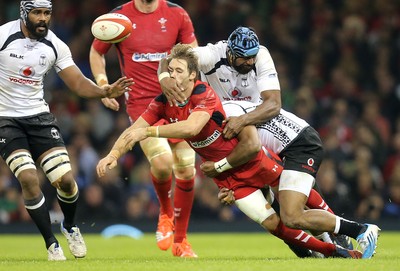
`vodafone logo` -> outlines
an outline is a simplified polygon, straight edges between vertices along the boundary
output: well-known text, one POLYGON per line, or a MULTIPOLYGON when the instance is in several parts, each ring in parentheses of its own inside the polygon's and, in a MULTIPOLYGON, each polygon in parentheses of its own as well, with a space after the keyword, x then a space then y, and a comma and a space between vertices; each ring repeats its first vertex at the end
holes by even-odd
POLYGON ((235 89, 231 92, 231 97, 235 97, 240 96, 243 94, 239 91, 241 90, 235 89))
POLYGON ((313 166, 314 165, 314 161, 313 158, 309 158, 307 161, 308 166, 313 166))
POLYGON ((23 76, 24 77, 30 77, 34 76, 35 72, 34 68, 30 66, 25 66, 20 69, 19 74, 23 76))

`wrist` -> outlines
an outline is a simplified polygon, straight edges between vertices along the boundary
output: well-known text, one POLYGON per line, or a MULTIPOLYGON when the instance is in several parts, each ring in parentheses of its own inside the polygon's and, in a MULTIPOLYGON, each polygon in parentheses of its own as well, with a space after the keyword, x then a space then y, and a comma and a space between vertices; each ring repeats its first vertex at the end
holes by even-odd
POLYGON ((170 77, 170 73, 168 72, 163 72, 159 74, 158 77, 159 82, 161 82, 161 80, 168 77, 169 79, 170 77))
POLYGON ((108 79, 106 75, 107 74, 102 73, 95 76, 95 78, 96 83, 98 86, 102 86, 106 84, 108 84, 108 79))
POLYGON ((230 169, 233 168, 229 163, 227 160, 226 156, 225 158, 224 158, 219 161, 214 163, 214 167, 217 172, 220 173, 230 169))
POLYGON ((113 149, 112 149, 108 155, 109 156, 115 159, 116 160, 118 160, 120 157, 120 151, 113 149))
POLYGON ((159 126, 151 126, 146 128, 146 135, 149 137, 159 137, 159 126))

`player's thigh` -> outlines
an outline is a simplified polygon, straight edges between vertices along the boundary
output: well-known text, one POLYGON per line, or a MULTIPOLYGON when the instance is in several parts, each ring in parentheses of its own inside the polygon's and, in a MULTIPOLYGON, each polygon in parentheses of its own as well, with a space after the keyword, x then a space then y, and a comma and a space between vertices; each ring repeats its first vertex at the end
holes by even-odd
MULTIPOLYGON (((260 189, 259 189, 245 197, 242 198, 235 201, 236 206, 245 214, 251 219, 257 223, 261 224, 271 216, 275 214, 275 212, 270 205, 264 196, 260 189)), ((275 227, 270 227, 273 228, 275 227)))

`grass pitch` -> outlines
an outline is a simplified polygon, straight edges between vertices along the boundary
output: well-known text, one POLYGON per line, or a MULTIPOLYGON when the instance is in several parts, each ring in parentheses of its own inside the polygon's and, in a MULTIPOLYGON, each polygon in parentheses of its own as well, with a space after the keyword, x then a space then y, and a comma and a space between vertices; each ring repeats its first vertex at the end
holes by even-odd
POLYGON ((189 234, 189 240, 199 257, 198 259, 184 259, 173 257, 170 250, 161 252, 156 246, 154 234, 145 234, 141 239, 134 239, 127 237, 114 237, 110 239, 105 239, 99 235, 91 234, 84 235, 88 250, 88 256, 83 259, 74 259, 70 253, 64 237, 59 234, 58 238, 68 260, 64 262, 48 262, 44 243, 39 235, 0 235, 0 270, 21 270, 60 271, 107 270, 130 271, 134 270, 143 271, 165 271, 169 270, 178 271, 220 271, 231 270, 235 271, 272 270, 294 270, 299 271, 310 270, 323 271, 327 270, 356 271, 385 270, 383 271, 400 270, 400 232, 383 232, 379 239, 377 253, 371 260, 336 259, 299 259, 291 252, 283 242, 269 234, 255 233, 219 234, 221 233, 189 234))

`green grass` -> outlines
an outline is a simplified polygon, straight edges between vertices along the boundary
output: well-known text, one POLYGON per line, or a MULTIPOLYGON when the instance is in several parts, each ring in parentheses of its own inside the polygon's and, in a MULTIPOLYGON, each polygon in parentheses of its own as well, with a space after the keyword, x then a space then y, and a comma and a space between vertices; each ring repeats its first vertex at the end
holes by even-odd
POLYGON ((138 240, 127 237, 115 237, 107 240, 96 234, 84 235, 88 250, 88 256, 83 259, 74 259, 69 252, 66 241, 62 236, 58 236, 67 258, 67 262, 48 262, 44 243, 39 235, 0 235, 0 270, 31 270, 50 271, 111 270, 125 271, 138 270, 143 271, 147 270, 200 271, 233 270, 231 271, 276 270, 282 271, 289 270, 303 271, 308 270, 344 270, 360 271, 381 270, 387 271, 394 270, 400 270, 400 233, 384 232, 380 236, 377 254, 370 260, 336 259, 299 259, 278 239, 269 234, 255 233, 221 234, 190 234, 189 239, 199 258, 195 259, 183 259, 172 257, 170 250, 165 252, 158 249, 155 243, 155 238, 153 234, 146 234, 138 240))

